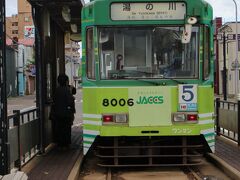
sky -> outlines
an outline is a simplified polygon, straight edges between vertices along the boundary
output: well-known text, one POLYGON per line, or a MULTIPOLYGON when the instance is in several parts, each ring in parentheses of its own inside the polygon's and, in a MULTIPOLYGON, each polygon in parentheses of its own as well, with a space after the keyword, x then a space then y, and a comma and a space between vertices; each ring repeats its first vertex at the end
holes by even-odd
MULTIPOLYGON (((210 3, 212 5, 213 9, 214 12, 213 17, 221 17, 223 18, 223 22, 235 21, 236 18, 235 13, 235 6, 233 0, 204 0, 210 3)), ((240 21, 240 0, 236 0, 238 8, 238 21, 240 21)))
POLYGON ((17 14, 17 0, 5 0, 6 4, 6 16, 11 16, 13 14, 17 14))
MULTIPOLYGON (((234 21, 235 21, 235 8, 233 0, 204 0, 208 2, 212 5, 212 6, 214 10, 214 17, 223 17, 223 22, 234 21)), ((5 0, 6 4, 6 14, 7 16, 11 16, 12 14, 16 14, 17 12, 17 0, 5 0)), ((240 22, 240 0, 236 0, 238 4, 238 19, 240 22)), ((90 0, 85 0, 85 2, 88 2, 90 0)))

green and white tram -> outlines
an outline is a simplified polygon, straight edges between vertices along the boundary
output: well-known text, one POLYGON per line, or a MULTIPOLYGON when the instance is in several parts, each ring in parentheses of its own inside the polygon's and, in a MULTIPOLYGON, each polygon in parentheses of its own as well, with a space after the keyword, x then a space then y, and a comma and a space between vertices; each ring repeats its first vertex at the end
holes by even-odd
POLYGON ((82 55, 83 79, 83 147, 85 156, 91 148, 97 148, 97 155, 100 159, 99 164, 103 166, 154 166, 177 165, 195 165, 200 163, 199 158, 206 152, 214 152, 215 145, 214 120, 214 109, 213 76, 214 69, 213 54, 213 40, 212 7, 203 0, 154 0, 150 1, 142 0, 95 0, 87 4, 82 10, 82 34, 83 50, 82 55))

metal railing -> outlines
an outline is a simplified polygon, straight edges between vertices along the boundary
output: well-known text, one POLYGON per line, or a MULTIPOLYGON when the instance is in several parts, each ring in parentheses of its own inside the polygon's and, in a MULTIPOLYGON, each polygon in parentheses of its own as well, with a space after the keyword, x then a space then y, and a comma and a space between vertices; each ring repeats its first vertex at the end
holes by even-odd
POLYGON ((231 102, 220 100, 220 98, 216 98, 215 104, 216 120, 216 131, 217 135, 221 135, 226 137, 232 140, 237 142, 240 147, 240 138, 239 134, 240 130, 240 101, 236 102, 231 102))
POLYGON ((21 110, 14 110, 12 115, 8 116, 8 151, 9 165, 9 169, 16 168, 21 169, 21 168, 24 164, 38 153, 39 145, 39 119, 37 116, 37 108, 35 107, 25 109, 21 110))

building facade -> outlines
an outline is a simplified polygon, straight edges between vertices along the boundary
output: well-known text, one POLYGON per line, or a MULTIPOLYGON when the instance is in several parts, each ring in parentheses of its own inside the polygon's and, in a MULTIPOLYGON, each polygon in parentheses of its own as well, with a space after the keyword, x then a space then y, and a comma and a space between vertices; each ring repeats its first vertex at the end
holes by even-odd
POLYGON ((13 15, 10 17, 6 17, 6 33, 7 37, 5 38, 9 38, 13 39, 18 38, 18 15, 13 15))
MULTIPOLYGON (((238 77, 236 77, 236 70, 235 65, 236 55, 236 42, 235 40, 236 26, 235 22, 229 22, 224 24, 219 28, 217 37, 218 41, 218 57, 219 69, 218 73, 219 77, 219 93, 223 95, 223 82, 224 74, 223 76, 224 70, 224 58, 226 61, 226 76, 227 92, 227 96, 230 97, 234 97, 236 93, 239 89, 239 82, 240 78, 238 73, 238 77), (224 46, 223 42, 224 43, 223 39, 225 36, 225 46, 224 46), (238 88, 236 85, 236 81, 238 81, 238 88), (225 51, 225 59, 224 56, 224 49, 225 51)), ((239 58, 240 58, 239 54, 240 50, 240 23, 238 23, 238 64, 239 62, 239 58)), ((239 67, 237 70, 239 73, 239 67)))
POLYGON ((31 5, 26 1, 28 0, 18 0, 18 28, 19 32, 18 33, 18 37, 19 39, 30 38, 34 38, 34 29, 32 15, 31 5))
POLYGON ((18 13, 17 15, 13 15, 10 17, 6 17, 6 28, 7 38, 16 39, 14 38, 21 39, 30 38, 34 38, 34 29, 32 15, 31 9, 31 5, 25 0, 18 0, 18 13))
POLYGON ((69 80, 72 85, 76 85, 76 82, 74 81, 78 80, 79 76, 78 72, 80 67, 80 54, 79 49, 80 51, 80 44, 79 46, 78 42, 75 42, 70 39, 70 33, 67 33, 65 36, 65 71, 69 78, 69 80))
MULTIPOLYGON (((8 66, 17 72, 16 79, 17 77, 17 83, 18 95, 33 94, 35 91, 35 75, 32 71, 34 64, 29 64, 30 62, 34 62, 34 35, 35 35, 33 22, 32 15, 31 6, 27 0, 18 0, 18 14, 6 18, 6 24, 7 42, 6 42, 8 46, 13 48, 13 49, 17 50, 18 54, 16 61, 16 67, 8 66)), ((8 62, 12 59, 7 59, 8 62)))

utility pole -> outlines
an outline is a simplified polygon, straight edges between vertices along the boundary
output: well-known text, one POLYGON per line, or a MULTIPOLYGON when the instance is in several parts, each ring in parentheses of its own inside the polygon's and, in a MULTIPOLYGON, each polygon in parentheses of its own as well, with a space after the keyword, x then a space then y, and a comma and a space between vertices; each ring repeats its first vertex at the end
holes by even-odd
POLYGON ((71 50, 71 55, 70 59, 71 57, 70 62, 71 64, 70 65, 71 72, 70 75, 71 73, 70 77, 71 75, 70 80, 71 85, 75 84, 73 82, 73 47, 72 42, 73 44, 72 40, 70 40, 71 50))
POLYGON ((233 0, 235 7, 235 32, 236 30, 235 35, 236 36, 235 39, 236 44, 235 48, 236 47, 235 54, 236 58, 235 56, 235 98, 238 100, 240 100, 240 96, 238 88, 239 88, 239 69, 238 54, 238 9, 237 4, 235 0, 233 0))
POLYGON ((226 40, 225 31, 223 31, 223 64, 224 62, 223 67, 223 91, 224 99, 226 102, 227 98, 227 77, 226 72, 227 74, 226 63, 226 40))
POLYGON ((222 84, 222 88, 225 102, 227 99, 227 77, 226 60, 226 39, 228 39, 229 40, 227 36, 226 35, 226 31, 227 33, 232 32, 232 28, 230 26, 226 25, 225 25, 219 29, 219 33, 222 33, 220 34, 219 35, 219 39, 220 39, 224 40, 222 41, 223 45, 223 64, 222 79, 223 83, 222 84))
POLYGON ((6 44, 5 46, 6 41, 6 37, 5 8, 5 0, 1 0, 0 3, 0 97, 0 147, 0 174, 3 175, 7 174, 9 171, 9 155, 8 134, 8 130, 7 111, 7 107, 6 86, 6 44))

